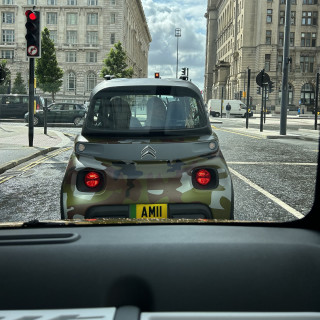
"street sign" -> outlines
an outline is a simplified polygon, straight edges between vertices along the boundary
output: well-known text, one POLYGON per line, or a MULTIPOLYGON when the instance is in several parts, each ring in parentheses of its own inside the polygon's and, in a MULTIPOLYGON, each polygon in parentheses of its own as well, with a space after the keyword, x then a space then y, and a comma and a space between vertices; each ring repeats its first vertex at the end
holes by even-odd
POLYGON ((262 70, 257 76, 256 78, 256 82, 258 85, 258 86, 262 87, 263 85, 267 85, 270 81, 270 76, 262 70))
POLYGON ((30 45, 27 49, 28 56, 37 56, 38 52, 39 51, 37 46, 33 45, 30 45))

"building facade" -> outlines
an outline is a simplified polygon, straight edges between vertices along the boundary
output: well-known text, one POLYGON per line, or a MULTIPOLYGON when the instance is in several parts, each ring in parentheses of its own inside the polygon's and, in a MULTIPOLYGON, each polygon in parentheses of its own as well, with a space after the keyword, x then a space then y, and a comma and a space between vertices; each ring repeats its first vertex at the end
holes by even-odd
MULTIPOLYGON (((268 94, 267 107, 276 112, 280 112, 281 98, 282 74, 286 0, 208 0, 208 7, 206 15, 207 21, 207 44, 204 94, 205 100, 212 98, 222 98, 233 99, 240 98, 241 91, 247 92, 247 83, 248 67, 251 71, 250 99, 254 106, 261 105, 261 96, 257 91, 256 76, 263 68, 274 83, 274 91, 268 94)), ((320 64, 319 38, 320 32, 318 19, 320 3, 316 0, 291 0, 290 48, 289 81, 288 85, 289 91, 289 110, 297 110, 300 105, 303 110, 311 112, 314 104, 316 75, 320 64)))
MULTIPOLYGON (((56 96, 56 100, 69 102, 73 101, 82 102, 87 100, 93 87, 104 79, 100 77, 100 71, 103 65, 103 61, 115 43, 120 41, 128 57, 128 65, 134 68, 134 77, 148 77, 148 55, 151 38, 142 5, 141 0, 2 0, 0 29, 1 27, 0 58, 7 60, 7 65, 11 72, 11 79, 14 80, 17 72, 21 72, 24 80, 28 84, 29 72, 29 63, 26 57, 25 23, 26 23, 25 11, 34 7, 41 13, 41 29, 48 28, 50 32, 50 36, 55 44, 58 63, 64 72, 63 85, 56 96)), ((42 95, 50 97, 49 93, 42 95)))

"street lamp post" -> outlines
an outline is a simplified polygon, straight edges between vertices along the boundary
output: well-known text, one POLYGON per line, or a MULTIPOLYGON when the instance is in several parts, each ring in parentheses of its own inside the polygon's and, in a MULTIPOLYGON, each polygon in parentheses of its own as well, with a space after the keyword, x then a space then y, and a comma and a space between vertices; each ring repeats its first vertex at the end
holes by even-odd
POLYGON ((176 78, 178 78, 178 40, 180 36, 181 38, 181 30, 180 28, 176 28, 175 31, 175 36, 177 39, 177 56, 176 71, 176 78))

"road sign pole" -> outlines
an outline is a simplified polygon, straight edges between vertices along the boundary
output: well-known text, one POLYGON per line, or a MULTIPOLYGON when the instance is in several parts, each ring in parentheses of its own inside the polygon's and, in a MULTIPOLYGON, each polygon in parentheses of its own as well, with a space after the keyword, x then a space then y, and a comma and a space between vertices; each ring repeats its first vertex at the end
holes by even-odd
POLYGON ((281 103, 280 126, 280 135, 286 135, 287 117, 288 94, 288 66, 290 61, 289 52, 290 29, 291 17, 291 1, 286 1, 285 27, 284 43, 283 52, 283 62, 282 85, 282 89, 281 93, 282 93, 281 103))
POLYGON ((248 129, 249 116, 248 109, 249 111, 250 95, 250 81, 251 75, 251 71, 248 67, 248 74, 247 91, 247 104, 246 121, 246 128, 248 129))
POLYGON ((320 74, 318 73, 317 72, 316 83, 316 88, 315 105, 315 125, 314 129, 317 130, 317 124, 318 108, 318 104, 319 88, 319 80, 320 74))
POLYGON ((264 97, 264 118, 263 116, 264 120, 264 125, 266 121, 266 115, 267 107, 266 109, 267 94, 267 87, 268 86, 264 85, 265 96, 264 97))
POLYGON ((28 107, 29 115, 29 122, 28 133, 29 143, 29 147, 33 147, 34 129, 34 58, 29 58, 29 109, 28 107))

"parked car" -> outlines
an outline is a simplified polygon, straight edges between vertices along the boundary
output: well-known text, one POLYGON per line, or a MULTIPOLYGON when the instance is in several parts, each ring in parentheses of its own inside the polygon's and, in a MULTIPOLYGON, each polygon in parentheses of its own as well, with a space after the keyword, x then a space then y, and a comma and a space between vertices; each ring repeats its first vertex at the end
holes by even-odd
MULTIPOLYGON (((47 115, 47 123, 73 123, 77 126, 82 125, 84 117, 86 113, 86 110, 83 105, 74 103, 53 103, 48 106, 47 115)), ((40 125, 44 123, 44 110, 37 110, 34 116, 34 126, 40 125)), ((28 112, 25 116, 25 121, 28 122, 28 112)))
MULTIPOLYGON (((28 112, 29 104, 29 95, 25 94, 0 94, 0 118, 19 118, 23 119, 28 112)), ((34 98, 34 107, 35 111, 42 110, 45 104, 43 96, 35 95, 34 98)))
POLYGON ((142 219, 155 218, 159 219, 182 218, 233 219, 233 186, 228 168, 220 149, 218 138, 211 128, 199 89, 192 83, 184 80, 146 79, 111 79, 99 84, 92 92, 88 113, 83 126, 81 135, 76 138, 74 148, 62 182, 61 195, 61 219, 94 218, 111 218, 118 217, 142 219))
MULTIPOLYGON (((242 101, 238 100, 223 100, 222 109, 222 114, 224 115, 226 114, 226 110, 225 108, 228 103, 230 104, 231 108, 230 114, 232 115, 244 117, 246 116, 247 107, 242 101)), ((214 117, 217 116, 218 118, 221 114, 221 100, 219 99, 211 99, 209 100, 208 101, 208 106, 210 111, 210 115, 214 117)), ((253 112, 249 108, 248 113, 249 113, 249 117, 253 116, 253 112)))

